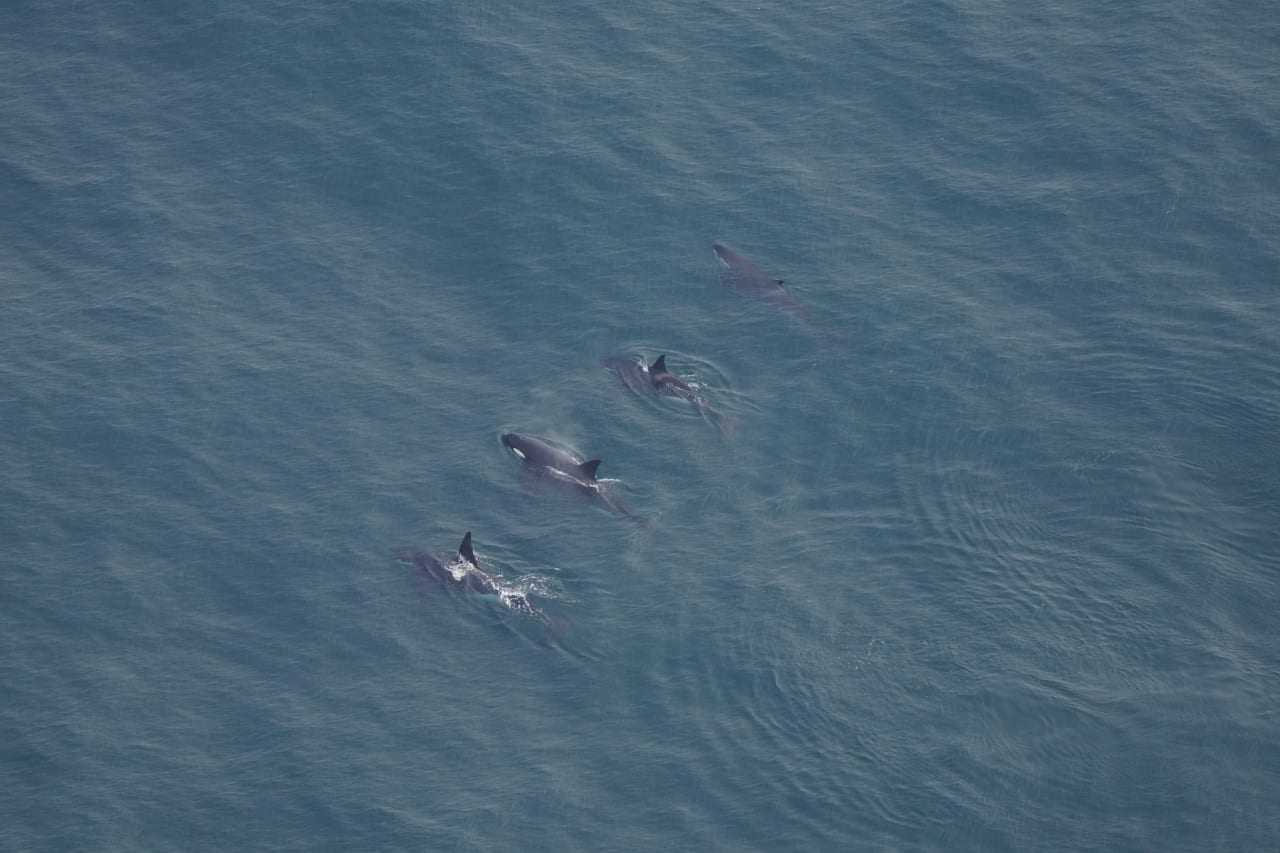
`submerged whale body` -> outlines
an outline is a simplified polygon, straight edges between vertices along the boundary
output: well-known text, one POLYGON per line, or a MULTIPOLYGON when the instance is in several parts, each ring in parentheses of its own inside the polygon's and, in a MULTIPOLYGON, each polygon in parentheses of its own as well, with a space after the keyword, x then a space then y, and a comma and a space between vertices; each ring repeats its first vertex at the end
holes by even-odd
POLYGON ((713 252, 725 269, 722 273, 722 282, 741 293, 763 299, 783 310, 805 316, 807 312, 805 306, 794 298, 786 288, 783 280, 771 276, 756 263, 736 252, 721 242, 714 242, 712 246, 713 252))

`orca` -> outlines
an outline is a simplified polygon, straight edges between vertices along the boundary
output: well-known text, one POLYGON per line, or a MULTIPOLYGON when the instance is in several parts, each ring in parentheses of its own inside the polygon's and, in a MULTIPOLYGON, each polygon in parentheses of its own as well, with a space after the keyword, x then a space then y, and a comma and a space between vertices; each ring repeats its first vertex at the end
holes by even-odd
POLYGON ((723 283, 741 293, 766 300, 779 309, 802 316, 807 316, 807 309, 787 289, 783 280, 773 277, 751 260, 739 254, 721 242, 713 242, 712 248, 715 255, 725 269, 721 277, 723 283))
POLYGON ((719 427, 726 436, 730 433, 734 421, 713 408, 694 386, 667 368, 663 353, 650 366, 641 358, 630 356, 611 356, 602 360, 602 365, 614 371, 625 386, 637 394, 675 397, 687 401, 719 427))
POLYGON ((507 433, 501 436, 502 443, 507 447, 531 469, 544 469, 586 490, 599 489, 597 470, 601 463, 601 459, 583 460, 573 453, 557 447, 540 438, 516 433, 507 433))
POLYGON ((512 610, 547 619, 533 604, 526 593, 511 586, 481 568, 474 551, 471 532, 467 531, 455 556, 447 561, 429 552, 407 552, 400 555, 401 559, 411 562, 420 569, 424 576, 446 588, 460 592, 492 597, 512 610))
POLYGON ((644 524, 644 519, 634 514, 626 504, 606 490, 597 475, 601 459, 584 460, 580 455, 552 444, 543 438, 516 433, 506 433, 501 436, 502 444, 521 460, 525 470, 533 475, 566 487, 588 498, 598 502, 613 512, 644 524))

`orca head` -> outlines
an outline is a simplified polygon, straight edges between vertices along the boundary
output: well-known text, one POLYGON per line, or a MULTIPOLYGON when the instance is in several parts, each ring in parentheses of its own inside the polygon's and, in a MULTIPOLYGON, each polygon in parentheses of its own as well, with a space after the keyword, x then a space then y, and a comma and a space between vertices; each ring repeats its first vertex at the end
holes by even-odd
POLYGON ((717 242, 713 242, 712 247, 714 253, 719 261, 727 267, 731 265, 732 252, 723 243, 717 242))
POLYGON ((526 451, 522 448, 526 443, 524 438, 518 434, 514 433, 506 433, 501 436, 501 441, 503 445, 509 449, 522 460, 526 459, 528 455, 526 451))

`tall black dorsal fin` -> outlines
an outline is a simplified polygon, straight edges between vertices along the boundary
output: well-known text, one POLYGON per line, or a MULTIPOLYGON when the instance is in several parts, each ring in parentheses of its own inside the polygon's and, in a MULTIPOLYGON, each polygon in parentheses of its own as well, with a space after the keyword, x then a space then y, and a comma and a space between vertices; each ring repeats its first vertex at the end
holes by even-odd
POLYGON ((665 363, 665 354, 658 357, 650 367, 650 373, 659 373, 668 372, 665 363))
POLYGON ((472 544, 472 535, 469 530, 465 535, 458 552, 462 558, 473 565, 478 565, 474 552, 472 544))
POLYGON ((597 470, 602 460, 598 459, 593 459, 580 464, 579 469, 584 476, 589 480, 595 480, 597 470))

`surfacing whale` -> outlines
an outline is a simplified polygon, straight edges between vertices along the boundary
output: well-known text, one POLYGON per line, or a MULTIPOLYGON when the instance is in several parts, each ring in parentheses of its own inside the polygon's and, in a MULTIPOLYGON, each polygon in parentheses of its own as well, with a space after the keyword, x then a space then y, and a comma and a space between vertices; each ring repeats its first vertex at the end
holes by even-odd
POLYGON ((650 366, 640 357, 624 356, 611 356, 602 360, 602 365, 616 373, 624 385, 634 393, 674 397, 688 401, 701 413, 718 426, 726 435, 731 431, 733 420, 715 409, 699 392, 697 388, 667 368, 664 355, 660 355, 650 366))
POLYGON ((481 568, 476 557, 472 543, 472 533, 467 531, 456 555, 447 561, 429 552, 402 552, 398 557, 417 566, 424 576, 446 588, 459 592, 494 598, 509 609, 536 617, 545 622, 550 622, 549 618, 531 602, 527 594, 481 568))
POLYGON ((501 436, 502 444, 521 460, 526 471, 542 479, 564 487, 592 500, 597 501, 614 512, 637 521, 644 523, 643 519, 635 514, 618 498, 611 494, 597 476, 597 471, 601 463, 600 459, 583 460, 578 454, 556 446, 541 438, 517 433, 506 433, 501 436))

